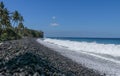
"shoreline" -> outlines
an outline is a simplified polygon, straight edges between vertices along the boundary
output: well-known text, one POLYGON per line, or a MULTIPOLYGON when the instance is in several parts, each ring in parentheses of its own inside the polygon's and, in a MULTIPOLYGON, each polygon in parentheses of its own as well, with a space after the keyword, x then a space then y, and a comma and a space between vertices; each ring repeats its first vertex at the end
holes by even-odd
POLYGON ((115 62, 112 60, 108 60, 108 59, 94 54, 88 53, 84 51, 78 51, 72 50, 67 47, 65 47, 61 45, 58 44, 58 46, 56 43, 52 43, 50 40, 50 42, 45 40, 46 41, 43 41, 39 39, 37 41, 45 46, 46 46, 54 50, 55 51, 59 52, 60 54, 70 59, 79 64, 81 64, 86 67, 99 71, 102 75, 105 74, 108 76, 119 76, 120 74, 120 67, 119 63, 115 62))
POLYGON ((79 64, 78 64, 70 59, 61 55, 57 52, 37 42, 35 38, 26 38, 19 40, 15 40, 3 42, 0 46, 0 75, 10 76, 15 75, 19 75, 17 76, 23 75, 21 76, 28 75, 49 75, 54 76, 52 75, 63 76, 102 76, 104 75, 100 75, 100 73, 91 69, 89 69, 79 64))

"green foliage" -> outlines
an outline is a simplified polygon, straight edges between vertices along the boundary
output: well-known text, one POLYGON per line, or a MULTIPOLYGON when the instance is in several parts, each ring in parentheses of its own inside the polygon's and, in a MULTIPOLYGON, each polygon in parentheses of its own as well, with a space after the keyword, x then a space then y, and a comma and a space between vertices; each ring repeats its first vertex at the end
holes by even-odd
POLYGON ((6 28, 8 29, 3 30, 0 38, 1 41, 12 40, 16 39, 20 39, 21 37, 16 33, 15 33, 13 29, 10 28, 6 28))
POLYGON ((43 37, 43 32, 29 29, 28 28, 24 28, 24 24, 23 23, 24 19, 22 15, 21 17, 21 14, 17 11, 12 12, 8 11, 7 7, 6 9, 3 2, 0 2, 0 41, 4 41, 9 40, 19 39, 23 37, 43 37))
POLYGON ((39 37, 43 38, 43 32, 41 31, 34 30, 26 28, 24 30, 24 36, 27 37, 25 36, 30 37, 39 37))

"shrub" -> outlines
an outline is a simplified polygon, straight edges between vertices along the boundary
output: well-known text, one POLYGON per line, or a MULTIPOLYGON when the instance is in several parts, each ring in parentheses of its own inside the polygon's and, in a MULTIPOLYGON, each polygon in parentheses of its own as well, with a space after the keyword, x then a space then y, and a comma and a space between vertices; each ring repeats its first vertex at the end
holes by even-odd
POLYGON ((0 39, 2 41, 11 40, 20 39, 21 37, 11 29, 10 28, 6 28, 8 29, 3 30, 1 34, 0 39))

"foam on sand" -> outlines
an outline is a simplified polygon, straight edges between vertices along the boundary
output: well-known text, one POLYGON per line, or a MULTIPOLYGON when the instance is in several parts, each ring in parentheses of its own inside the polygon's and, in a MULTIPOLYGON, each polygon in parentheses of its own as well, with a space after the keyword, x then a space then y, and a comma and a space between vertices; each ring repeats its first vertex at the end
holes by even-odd
POLYGON ((65 56, 72 59, 73 60, 90 68, 100 71, 102 73, 106 73, 108 75, 115 76, 119 76, 120 74, 120 45, 108 44, 100 44, 93 42, 94 43, 82 42, 73 41, 65 40, 51 39, 47 38, 43 40, 43 41, 39 39, 37 41, 41 43, 46 46, 51 48, 65 56))

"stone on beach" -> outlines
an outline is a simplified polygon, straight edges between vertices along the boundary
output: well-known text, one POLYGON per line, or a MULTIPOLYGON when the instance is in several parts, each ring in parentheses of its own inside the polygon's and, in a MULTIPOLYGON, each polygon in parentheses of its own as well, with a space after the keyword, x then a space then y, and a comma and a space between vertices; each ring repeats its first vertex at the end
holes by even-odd
POLYGON ((76 63, 69 59, 50 49, 42 45, 37 42, 36 43, 36 39, 26 38, 25 39, 17 40, 7 41, 3 43, 0 47, 0 75, 7 76, 27 76, 25 75, 34 76, 102 76, 97 72, 91 69, 86 68, 81 65, 76 63))

